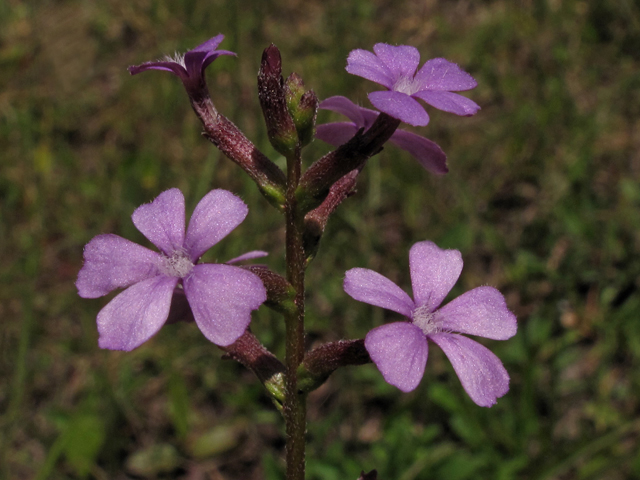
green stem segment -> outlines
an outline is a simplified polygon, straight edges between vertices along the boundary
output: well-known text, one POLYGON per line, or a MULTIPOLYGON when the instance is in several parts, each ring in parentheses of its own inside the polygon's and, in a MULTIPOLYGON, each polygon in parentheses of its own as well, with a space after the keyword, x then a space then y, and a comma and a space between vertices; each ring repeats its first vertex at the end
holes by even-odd
POLYGON ((305 256, 303 244, 304 216, 300 210, 295 193, 299 183, 301 172, 301 160, 300 149, 296 148, 292 155, 287 158, 287 185, 285 205, 286 227, 286 261, 287 279, 295 290, 295 310, 285 313, 286 333, 285 384, 285 398, 283 413, 286 425, 286 444, 287 480, 304 480, 305 475, 306 419, 306 394, 298 388, 297 370, 304 357, 304 330, 305 256))

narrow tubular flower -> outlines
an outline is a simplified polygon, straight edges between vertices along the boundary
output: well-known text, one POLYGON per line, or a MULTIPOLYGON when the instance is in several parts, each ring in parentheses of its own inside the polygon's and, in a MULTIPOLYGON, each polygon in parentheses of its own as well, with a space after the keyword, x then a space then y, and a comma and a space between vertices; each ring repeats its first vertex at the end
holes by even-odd
POLYGON ((357 75, 382 85, 389 90, 373 92, 368 95, 369 100, 377 109, 414 126, 426 126, 430 118, 423 107, 416 99, 420 99, 438 109, 459 115, 468 116, 475 114, 480 108, 476 103, 465 97, 452 92, 469 90, 477 87, 477 82, 457 65, 442 58, 429 59, 416 73, 420 59, 420 55, 417 49, 411 46, 394 46, 378 42, 373 48, 374 52, 358 49, 351 51, 348 57, 346 70, 352 74, 357 75))
MULTIPOLYGON (((333 96, 322 101, 319 105, 320 109, 330 110, 347 116, 352 122, 334 122, 316 126, 316 137, 336 147, 348 142, 360 128, 369 129, 381 113, 356 105, 347 98, 342 96, 333 96)), ((406 151, 419 161, 424 168, 433 173, 439 175, 447 173, 446 154, 436 143, 426 138, 398 128, 390 138, 389 142, 406 151)))
MULTIPOLYGON (((97 235, 84 248, 84 264, 75 283, 82 298, 99 298, 118 288, 127 288, 111 300, 99 313, 97 319, 100 348, 129 351, 139 346, 159 331, 168 318, 174 289, 182 287, 197 325, 208 340, 220 346, 230 345, 243 334, 251 319, 251 311, 257 309, 266 299, 266 291, 259 277, 245 269, 225 264, 197 264, 201 255, 236 228, 246 217, 248 209, 242 200, 226 190, 212 190, 196 206, 185 235, 185 200, 180 190, 172 189, 162 193, 152 202, 136 209, 132 216, 133 223, 161 252, 155 252, 113 234, 97 235)), ((262 256, 260 252, 250 252, 244 259, 262 256)))
POLYGON ((135 66, 130 66, 128 69, 131 75, 135 75, 148 70, 161 70, 170 72, 179 77, 182 81, 187 91, 191 95, 196 95, 206 89, 206 84, 204 74, 205 68, 221 55, 230 55, 237 56, 234 52, 223 50, 216 50, 217 46, 223 41, 225 35, 219 34, 184 54, 176 54, 172 57, 168 56, 161 60, 148 62, 135 66))
POLYGON ((505 340, 515 335, 517 328, 516 317, 508 309, 501 293, 493 287, 483 286, 468 291, 443 307, 438 308, 459 277, 463 264, 460 252, 456 250, 442 250, 433 243, 426 241, 417 243, 410 250, 409 260, 414 300, 388 278, 370 270, 357 267, 346 272, 344 290, 354 299, 397 312, 405 316, 408 321, 392 323, 375 328, 365 337, 365 348, 387 382, 405 392, 414 391, 423 376, 428 356, 428 339, 438 345, 449 359, 465 390, 474 402, 480 406, 490 407, 509 390, 509 377, 500 360, 484 346, 460 334, 469 334, 497 340, 505 340))

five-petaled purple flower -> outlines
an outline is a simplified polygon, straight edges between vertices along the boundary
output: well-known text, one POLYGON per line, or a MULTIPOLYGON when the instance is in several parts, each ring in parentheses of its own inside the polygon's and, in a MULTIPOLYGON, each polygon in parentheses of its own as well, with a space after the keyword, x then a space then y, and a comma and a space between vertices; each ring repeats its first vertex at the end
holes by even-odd
POLYGON ((381 111, 406 123, 416 126, 428 125, 429 117, 422 105, 414 99, 420 99, 438 109, 459 115, 468 116, 475 114, 480 108, 477 104, 465 97, 451 92, 468 90, 476 87, 477 83, 472 76, 465 72, 457 65, 442 58, 429 59, 416 74, 420 59, 420 55, 417 49, 411 46, 393 46, 378 42, 373 49, 375 53, 366 50, 358 49, 351 51, 348 57, 346 70, 352 74, 360 76, 387 87, 389 91, 378 91, 370 93, 368 97, 373 105, 381 111))
MULTIPOLYGON (((348 117, 353 122, 334 122, 316 126, 316 137, 335 146, 339 146, 350 140, 360 128, 367 129, 371 127, 379 115, 379 112, 358 106, 345 97, 341 96, 334 96, 326 99, 319 104, 319 108, 338 112, 348 117)), ((389 141, 414 156, 424 168, 435 174, 444 174, 448 172, 446 161, 446 155, 436 143, 423 137, 404 130, 399 129, 394 132, 389 141)))
POLYGON ((458 250, 442 250, 431 242, 425 241, 414 244, 410 251, 409 261, 414 300, 389 279, 371 270, 356 268, 347 271, 343 289, 354 299, 397 312, 405 316, 410 321, 387 324, 371 330, 365 338, 365 347, 386 381, 406 392, 414 390, 423 376, 428 354, 428 339, 437 344, 449 359, 465 390, 477 405, 489 407, 509 390, 509 377, 500 360, 484 346, 468 338, 453 332, 475 335, 497 340, 505 340, 515 335, 517 327, 516 318, 508 309, 501 293, 493 287, 485 286, 473 289, 458 297, 443 307, 437 309, 459 277, 464 263, 458 250))
POLYGON ((224 50, 216 50, 217 46, 223 41, 224 35, 220 34, 182 55, 177 53, 173 58, 168 56, 163 60, 147 62, 137 66, 130 66, 128 69, 131 75, 134 75, 147 70, 162 70, 171 72, 181 79, 188 93, 193 94, 199 94, 206 85, 204 74, 205 68, 221 55, 237 55, 233 52, 224 50))
MULTIPOLYGON (((172 189, 162 193, 152 202, 136 209, 132 216, 133 223, 144 236, 160 249, 158 253, 113 234, 98 235, 87 244, 84 250, 85 263, 79 273, 76 284, 80 297, 95 298, 105 295, 115 289, 129 287, 109 302, 99 313, 97 318, 100 348, 131 351, 156 334, 167 320, 174 290, 181 284, 198 326, 207 339, 218 345, 229 346, 243 334, 251 319, 251 311, 257 309, 266 299, 266 290, 260 279, 249 271, 226 264, 196 264, 201 255, 236 228, 246 217, 248 209, 242 200, 226 190, 212 190, 196 205, 185 236, 185 200, 180 190, 172 189)), ((239 259, 262 256, 260 252, 254 252, 239 259)))

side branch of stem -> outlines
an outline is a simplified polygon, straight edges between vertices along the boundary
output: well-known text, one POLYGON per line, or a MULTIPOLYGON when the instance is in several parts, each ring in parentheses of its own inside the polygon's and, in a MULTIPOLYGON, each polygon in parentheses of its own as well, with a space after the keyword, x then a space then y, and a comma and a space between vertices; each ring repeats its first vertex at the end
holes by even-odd
POLYGON ((191 104, 193 109, 202 122, 204 129, 203 135, 208 139, 223 153, 238 165, 254 180, 265 197, 275 206, 279 209, 283 208, 286 179, 281 169, 267 157, 229 120, 217 111, 209 97, 196 99, 191 98, 191 104))

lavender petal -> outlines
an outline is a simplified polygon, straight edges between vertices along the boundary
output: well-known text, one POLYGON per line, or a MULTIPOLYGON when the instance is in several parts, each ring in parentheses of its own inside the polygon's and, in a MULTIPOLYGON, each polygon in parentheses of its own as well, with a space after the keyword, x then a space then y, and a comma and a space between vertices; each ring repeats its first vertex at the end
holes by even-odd
POLYGON ((193 49, 188 52, 210 52, 216 50, 217 46, 222 42, 224 38, 224 34, 219 34, 199 45, 193 49))
POLYGON ((225 190, 219 189, 210 192, 198 203, 190 220, 184 246, 193 263, 206 251, 226 236, 240 224, 248 214, 248 207, 240 198, 225 190))
POLYGON ((184 56, 184 63, 190 79, 200 78, 203 76, 204 66, 204 62, 208 54, 207 52, 199 51, 188 51, 184 56))
POLYGON ((446 153, 434 142, 421 136, 415 134, 404 130, 399 129, 394 132, 389 141, 409 153, 418 160, 421 165, 430 172, 439 175, 448 173, 446 153))
POLYGON ((413 96, 421 99, 432 106, 440 110, 462 116, 473 116, 481 107, 468 98, 461 95, 450 92, 436 91, 422 91, 414 94, 413 96))
POLYGON ((361 268, 353 268, 346 272, 343 287, 345 292, 353 298, 359 301, 391 310, 410 318, 415 305, 411 298, 403 290, 390 280, 382 275, 372 270, 361 268))
POLYGON ((441 249, 431 241, 423 241, 413 245, 410 251, 409 259, 413 293, 416 305, 425 306, 432 311, 438 307, 455 284, 460 275, 463 265, 462 257, 459 251, 441 249))
POLYGON ((358 127, 352 123, 348 122, 334 122, 325 124, 316 126, 316 132, 315 137, 336 147, 348 142, 358 132, 358 127))
POLYGON ((487 286, 483 286, 471 290, 453 300, 437 311, 435 320, 444 330, 467 334, 475 335, 497 340, 506 340, 515 335, 517 330, 517 323, 515 315, 507 308, 504 297, 497 289, 487 286))
POLYGON ((135 66, 129 66, 128 70, 132 76, 148 70, 156 70, 167 71, 179 77, 184 81, 188 78, 187 70, 181 65, 173 61, 151 61, 153 62, 148 62, 135 66))
POLYGON ((169 257, 173 252, 182 249, 184 241, 185 209, 185 202, 182 192, 175 187, 162 193, 150 203, 141 206, 136 209, 132 216, 133 223, 140 232, 169 257))
POLYGON ((374 45, 373 49, 375 53, 393 74, 394 78, 394 84, 399 78, 404 78, 412 80, 420 61, 420 56, 419 52, 415 47, 409 46, 394 46, 383 43, 379 43, 374 45))
POLYGON ((439 333, 428 337, 441 348, 450 361, 466 392, 478 406, 489 407, 496 403, 496 399, 506 394, 509 389, 509 376, 500 359, 484 346, 466 337, 460 335, 439 333))
POLYGON ((369 51, 361 49, 351 50, 348 56, 346 69, 348 73, 360 76, 391 89, 395 80, 395 76, 381 60, 373 53, 369 51))
POLYGON ((343 96, 332 96, 319 103, 318 108, 321 109, 333 111, 344 115, 352 121, 358 129, 365 126, 365 121, 361 112, 362 108, 353 103, 351 100, 343 96))
POLYGON ((158 274, 157 266, 159 258, 159 254, 114 234, 105 234, 94 237, 84 248, 84 264, 78 275, 76 283, 79 295, 84 298, 97 298, 106 294, 115 289, 126 287, 158 274))
POLYGON ((427 61, 416 74, 414 81, 419 90, 446 91, 463 91, 472 89, 476 87, 477 83, 471 75, 461 69, 458 65, 443 58, 435 58, 427 61))
POLYGON ((204 59, 202 63, 201 69, 201 73, 203 76, 204 69, 220 56, 224 55, 233 56, 238 56, 235 52, 224 50, 218 50, 214 52, 209 52, 204 59))
POLYGON ((207 339, 217 345, 228 346, 240 337, 248 326, 251 320, 251 311, 257 309, 266 299, 266 290, 261 280, 254 274, 241 268, 227 265, 211 264, 201 264, 195 266, 190 276, 184 279, 184 289, 195 320, 198 326, 207 339))
POLYGON ((419 328, 409 322, 398 322, 378 327, 370 331, 365 338, 365 346, 372 360, 378 368, 387 382, 405 392, 409 392, 415 389, 423 377, 428 355, 428 346, 426 338, 419 328))
POLYGON ((179 279, 160 275, 135 284, 130 287, 112 299, 98 314, 97 323, 99 335, 99 346, 106 349, 130 351, 139 346, 158 332, 167 319, 174 289, 179 279))
POLYGON ((266 257, 270 254, 265 251, 249 251, 237 257, 231 259, 225 262, 227 264, 231 264, 238 263, 243 261, 266 257))
POLYGON ((392 91, 376 91, 367 95, 371 102, 378 110, 413 126, 426 126, 429 121, 429 117, 423 106, 410 96, 404 93, 392 91))

